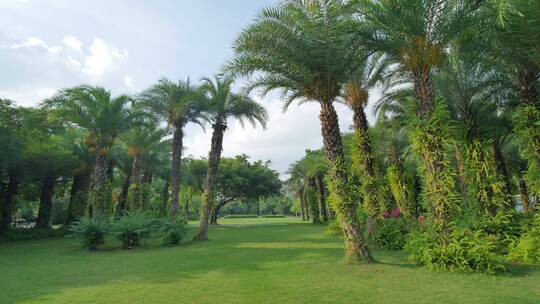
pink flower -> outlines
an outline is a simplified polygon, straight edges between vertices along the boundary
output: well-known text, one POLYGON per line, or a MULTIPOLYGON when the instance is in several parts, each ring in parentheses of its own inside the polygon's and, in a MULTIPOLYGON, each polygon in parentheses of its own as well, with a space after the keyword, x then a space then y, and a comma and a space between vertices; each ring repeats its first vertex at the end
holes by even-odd
POLYGON ((388 218, 391 217, 391 213, 389 211, 385 211, 383 215, 384 218, 388 218))
POLYGON ((393 208, 391 211, 391 216, 395 218, 400 217, 401 214, 400 209, 396 207, 397 208, 393 208))
POLYGON ((425 222, 426 219, 424 215, 421 215, 418 217, 418 221, 421 226, 422 226, 426 223, 425 222))

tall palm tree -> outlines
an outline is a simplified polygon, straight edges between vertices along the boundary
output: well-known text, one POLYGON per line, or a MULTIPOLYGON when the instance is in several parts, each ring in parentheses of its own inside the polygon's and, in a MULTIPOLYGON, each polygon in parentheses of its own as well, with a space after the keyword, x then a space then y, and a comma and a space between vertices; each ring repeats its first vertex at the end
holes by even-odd
POLYGON ((449 223, 452 212, 456 209, 458 199, 451 170, 445 159, 444 148, 449 134, 445 134, 444 115, 442 105, 436 103, 434 86, 432 80, 432 72, 443 61, 445 53, 449 48, 472 24, 474 11, 477 4, 473 1, 453 0, 449 1, 429 0, 364 0, 358 7, 363 22, 359 26, 359 36, 374 50, 384 52, 388 58, 396 64, 398 73, 410 79, 413 85, 414 105, 416 116, 411 125, 411 137, 413 146, 422 159, 423 190, 430 203, 435 226, 444 236, 448 236, 450 231, 449 223))
POLYGON ((148 203, 144 200, 143 179, 143 171, 153 150, 160 145, 162 137, 165 135, 165 130, 159 128, 153 124, 149 124, 149 125, 136 127, 127 132, 123 138, 123 140, 127 146, 127 152, 133 159, 130 185, 131 197, 129 204, 128 209, 133 210, 138 210, 144 207, 148 203))
POLYGON ((360 189, 362 193, 364 209, 368 212, 368 228, 372 234, 374 227, 375 217, 382 214, 381 210, 385 209, 386 193, 387 191, 380 171, 375 161, 375 157, 369 132, 369 127, 365 109, 368 103, 370 90, 385 85, 385 91, 400 84, 391 77, 385 78, 388 67, 385 61, 385 57, 383 53, 377 53, 367 57, 358 65, 357 70, 351 77, 349 81, 344 85, 342 95, 343 102, 350 107, 353 112, 354 141, 353 156, 353 173, 359 177, 361 185, 360 189))
POLYGON ((348 171, 344 159, 343 147, 337 115, 333 103, 340 94, 341 87, 347 80, 356 64, 358 48, 346 33, 350 31, 353 15, 349 13, 347 2, 338 0, 290 0, 260 11, 255 21, 242 32, 234 43, 235 58, 228 62, 226 70, 245 76, 252 76, 247 90, 262 88, 263 95, 274 89, 282 90, 285 110, 295 101, 305 102, 314 101, 320 105, 320 119, 325 152, 330 166, 331 192, 333 205, 344 233, 346 246, 346 257, 351 260, 373 261, 364 238, 362 229, 356 216, 356 203, 351 196, 348 171))
POLYGON ((209 216, 213 203, 214 194, 213 191, 221 156, 224 133, 227 128, 228 119, 236 119, 243 125, 244 121, 248 121, 255 127, 257 122, 265 128, 268 115, 264 107, 247 96, 248 95, 233 93, 231 87, 235 79, 230 76, 223 76, 213 79, 203 78, 203 83, 201 87, 207 106, 205 113, 207 119, 212 125, 213 132, 211 142, 211 148, 209 152, 207 173, 200 216, 200 224, 199 231, 195 238, 199 240, 203 240, 207 239, 209 220, 209 216))
POLYGON ((538 126, 540 119, 540 99, 538 89, 538 82, 540 78, 540 17, 540 1, 518 0, 512 1, 514 10, 507 15, 504 24, 498 26, 495 22, 497 15, 497 9, 488 10, 485 19, 491 21, 482 23, 479 31, 480 35, 476 40, 480 44, 475 46, 481 53, 493 61, 493 66, 509 75, 512 79, 516 93, 520 94, 520 103, 515 120, 515 130, 520 140, 521 150, 528 162, 527 179, 530 186, 530 191, 533 195, 540 196, 540 132, 538 126))
POLYGON ((204 105, 201 101, 199 88, 191 85, 189 81, 179 81, 176 83, 164 78, 156 84, 141 94, 142 104, 151 112, 167 121, 173 132, 172 149, 171 184, 171 215, 175 220, 178 216, 179 204, 180 180, 181 176, 180 171, 181 167, 184 131, 184 127, 189 123, 195 123, 203 126, 203 115, 204 105))
POLYGON ((109 166, 108 152, 119 135, 125 132, 138 123, 143 114, 131 107, 132 99, 127 95, 111 96, 111 92, 101 87, 85 85, 62 90, 55 96, 45 101, 44 106, 58 110, 58 114, 65 120, 78 126, 88 132, 86 144, 93 148, 96 154, 91 203, 93 217, 107 216, 112 212, 111 198, 107 195, 111 193, 107 189, 107 181, 109 166))

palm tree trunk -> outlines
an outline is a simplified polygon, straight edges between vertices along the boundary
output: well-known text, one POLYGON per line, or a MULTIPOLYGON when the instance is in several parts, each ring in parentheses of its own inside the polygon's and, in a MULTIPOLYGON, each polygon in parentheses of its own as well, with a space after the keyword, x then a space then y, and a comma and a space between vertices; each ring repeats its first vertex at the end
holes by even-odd
POLYGON ((186 194, 186 198, 184 204, 184 223, 186 223, 187 224, 189 220, 189 210, 190 202, 192 198, 192 190, 191 186, 188 186, 188 189, 186 194))
POLYGON ((179 204, 180 181, 181 175, 181 161, 183 145, 183 131, 181 126, 175 126, 173 135, 172 150, 171 184, 171 215, 173 220, 176 220, 178 216, 179 204))
POLYGON ((307 187, 307 195, 308 205, 310 206, 312 217, 312 223, 315 224, 320 224, 319 209, 319 202, 317 198, 315 178, 311 177, 308 178, 307 187))
POLYGON ((316 182, 317 190, 319 194, 320 206, 320 210, 322 217, 322 221, 327 223, 330 216, 328 212, 328 209, 326 201, 326 188, 324 184, 324 179, 322 174, 318 174, 316 178, 316 182))
POLYGON ((507 168, 505 158, 501 150, 501 149, 500 145, 494 142, 493 143, 494 159, 496 163, 497 172, 501 177, 504 184, 504 191, 508 194, 512 193, 512 189, 510 181, 510 175, 507 168))
POLYGON ((42 183, 39 208, 38 215, 35 227, 41 229, 50 227, 50 223, 52 212, 52 199, 54 194, 54 190, 56 182, 56 176, 53 174, 48 174, 44 179, 42 183))
POLYGON ((127 203, 129 191, 130 182, 131 178, 131 171, 128 173, 126 173, 120 194, 118 200, 116 211, 116 216, 120 216, 125 214, 127 210, 127 203))
POLYGON ((168 208, 169 197, 170 193, 169 194, 170 182, 170 176, 167 176, 165 182, 165 184, 162 191, 162 205, 161 212, 162 216, 165 216, 167 212, 168 208))
POLYGON ((143 205, 142 172, 142 160, 140 154, 134 155, 132 170, 131 179, 131 184, 129 188, 131 189, 131 194, 130 199, 128 205, 128 210, 141 210, 143 205))
POLYGON ((197 240, 206 240, 207 238, 209 221, 209 214, 213 206, 214 194, 213 188, 217 175, 222 149, 223 136, 226 126, 220 119, 213 125, 213 131, 211 143, 211 148, 209 154, 209 159, 205 187, 203 197, 203 203, 200 215, 200 225, 198 234, 193 238, 197 240))
POLYGON ((11 227, 12 222, 12 218, 14 206, 13 199, 17 193, 18 189, 19 181, 18 177, 14 174, 10 173, 8 177, 8 183, 6 189, 4 190, 0 199, 0 232, 6 230, 11 227))
POLYGON ((530 208, 530 199, 528 193, 527 185, 525 180, 522 176, 519 181, 520 199, 523 210, 524 213, 528 213, 530 208))
POLYGON ((92 169, 85 169, 78 173, 73 177, 73 181, 71 187, 70 193, 70 197, 65 224, 68 225, 78 220, 84 214, 86 206, 88 194, 90 187, 92 169))
POLYGON ((432 120, 433 113, 435 109, 434 100, 434 92, 430 77, 430 71, 426 68, 422 67, 414 71, 414 88, 415 96, 418 102, 417 109, 417 114, 419 122, 411 140, 415 149, 416 153, 420 156, 422 164, 422 188, 431 208, 431 213, 433 216, 433 223, 440 234, 442 242, 446 243, 451 231, 449 224, 452 212, 455 210, 458 196, 455 192, 455 186, 452 171, 445 159, 444 146, 445 137, 449 134, 445 134, 440 121, 432 120))
POLYGON ((110 197, 108 196, 109 192, 107 188, 107 182, 109 170, 109 163, 106 152, 102 151, 106 148, 98 149, 98 152, 96 156, 95 168, 92 193, 92 202, 91 200, 93 215, 94 218, 99 217, 104 217, 108 216, 109 212, 109 205, 110 197))
POLYGON ((456 168, 457 166, 459 185, 460 183, 460 190, 464 198, 467 194, 467 179, 465 171, 461 148, 458 142, 454 146, 455 150, 456 168))
POLYGON ((355 130, 356 145, 353 157, 353 162, 355 163, 356 173, 360 180, 360 188, 363 195, 363 204, 364 208, 367 212, 368 218, 368 235, 373 235, 375 229, 376 219, 378 215, 382 213, 386 208, 383 185, 375 164, 375 160, 369 136, 369 127, 363 106, 367 102, 361 101, 353 105, 353 122, 355 130))
POLYGON ((344 236, 346 248, 346 258, 351 261, 356 261, 361 260, 365 262, 369 262, 373 261, 371 255, 364 238, 363 232, 357 217, 356 210, 357 207, 350 194, 351 192, 347 170, 344 157, 341 135, 339 127, 337 114, 331 101, 321 102, 320 117, 323 141, 325 153, 330 165, 330 180, 331 178, 330 191, 335 198, 333 207, 338 217, 344 236))
POLYGON ((306 219, 305 209, 304 204, 303 191, 299 191, 297 196, 298 196, 299 201, 300 205, 302 221, 305 221, 306 219))
POLYGON ((519 113, 516 117, 516 123, 515 127, 521 144, 521 148, 527 162, 527 185, 530 187, 528 191, 530 195, 540 197, 540 180, 538 177, 540 174, 540 129, 537 124, 540 119, 540 101, 536 87, 538 79, 538 74, 532 71, 523 70, 518 73, 517 82, 521 97, 521 103, 519 113))

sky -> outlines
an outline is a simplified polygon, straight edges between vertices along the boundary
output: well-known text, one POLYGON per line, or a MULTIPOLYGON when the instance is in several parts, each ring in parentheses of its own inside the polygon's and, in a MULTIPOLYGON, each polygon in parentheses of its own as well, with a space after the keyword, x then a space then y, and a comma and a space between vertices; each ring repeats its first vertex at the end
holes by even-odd
MULTIPOLYGON (((0 0, 0 97, 12 99, 22 106, 37 106, 44 99, 52 95, 59 89, 85 84, 99 85, 111 90, 113 94, 134 94, 147 88, 163 77, 175 80, 190 78, 195 84, 204 76, 213 77, 233 54, 231 47, 233 41, 240 31, 253 20, 259 9, 275 4, 277 0, 157 0, 151 1, 129 0, 0 0)), ((269 113, 270 118, 265 130, 247 125, 243 129, 238 123, 230 122, 224 141, 223 156, 232 156, 244 153, 254 160, 270 160, 272 168, 277 170, 284 179, 289 165, 303 156, 306 149, 318 149, 323 145, 318 117, 319 107, 315 102, 291 107, 286 113, 282 113, 280 95, 276 93, 263 97, 253 93, 253 97, 264 105, 269 113)), ((197 126, 188 126, 185 133, 185 153, 194 157, 206 156, 210 147, 211 127, 207 126, 206 131, 197 126)), ((337 105, 341 131, 348 130, 352 122, 352 113, 341 105, 337 105)), ((242 87, 241 79, 235 86, 242 87)))

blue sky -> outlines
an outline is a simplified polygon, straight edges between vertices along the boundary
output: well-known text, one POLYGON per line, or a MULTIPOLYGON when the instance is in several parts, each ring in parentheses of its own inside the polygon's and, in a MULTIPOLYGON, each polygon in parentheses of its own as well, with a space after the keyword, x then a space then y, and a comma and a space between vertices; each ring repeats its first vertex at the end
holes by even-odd
MULTIPOLYGON (((231 44, 242 28, 251 22, 259 9, 278 2, 273 0, 203 0, 152 1, 102 0, 0 0, 0 93, 0 97, 9 98, 24 106, 34 106, 52 94, 58 89, 86 83, 104 86, 114 93, 136 93, 146 88, 163 76, 175 80, 189 78, 196 83, 203 76, 213 76, 226 60, 232 56, 231 44)), ((318 107, 315 103, 292 108, 286 113, 281 113, 281 104, 276 94, 265 97, 253 96, 264 104, 269 112, 270 119, 267 130, 254 129, 247 125, 244 130, 239 124, 231 124, 224 142, 224 155, 229 156, 244 153, 255 159, 271 160, 274 168, 283 174, 290 163, 302 157, 305 149, 319 148, 322 144, 318 119, 318 107)), ((185 142, 187 153, 197 157, 206 156, 210 143, 210 131, 204 132, 199 127, 189 126, 185 142)), ((351 113, 341 106, 337 106, 343 131, 351 124, 351 113)))

